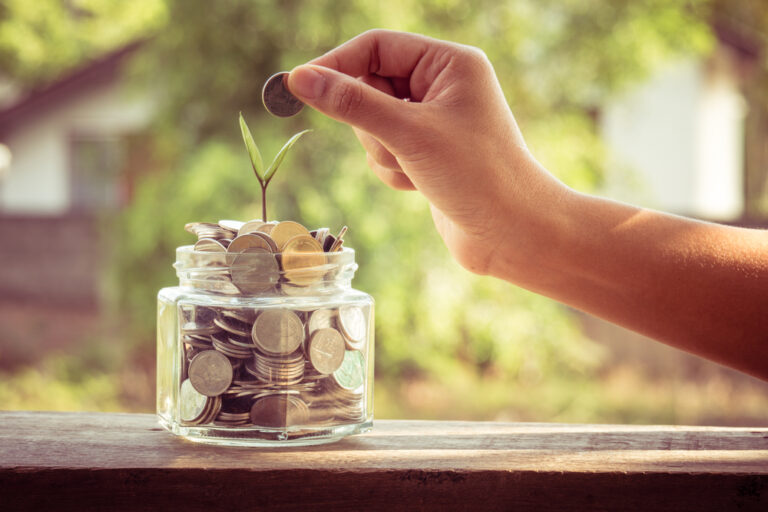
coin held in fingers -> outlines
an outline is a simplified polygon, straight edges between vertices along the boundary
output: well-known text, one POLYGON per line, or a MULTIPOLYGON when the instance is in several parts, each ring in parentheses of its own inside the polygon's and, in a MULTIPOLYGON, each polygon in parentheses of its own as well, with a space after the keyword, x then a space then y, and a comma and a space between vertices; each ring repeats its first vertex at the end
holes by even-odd
POLYGON ((289 91, 285 83, 285 81, 289 73, 287 72, 280 72, 271 76, 266 82, 262 91, 262 98, 265 108, 272 114, 278 117, 289 117, 295 115, 301 111, 304 104, 289 91))

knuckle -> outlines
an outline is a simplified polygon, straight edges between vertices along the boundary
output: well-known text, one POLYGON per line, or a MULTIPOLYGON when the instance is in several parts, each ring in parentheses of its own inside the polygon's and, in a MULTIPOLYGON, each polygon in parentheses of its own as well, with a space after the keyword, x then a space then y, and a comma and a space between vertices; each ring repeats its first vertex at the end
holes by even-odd
POLYGON ((361 36, 369 38, 373 38, 375 39, 384 35, 390 32, 386 30, 381 28, 373 28, 367 30, 361 34, 361 36))
POLYGON ((473 46, 463 46, 460 54, 465 65, 471 69, 482 70, 488 70, 491 66, 490 61, 485 52, 480 48, 473 46))
POLYGON ((335 93, 332 101, 335 112, 342 116, 346 116, 353 113, 359 109, 363 102, 363 97, 361 89, 357 84, 347 83, 342 83, 338 88, 335 93))
POLYGON ((400 168, 399 164, 392 153, 384 147, 379 143, 378 143, 372 147, 371 150, 372 157, 383 167, 395 170, 399 170, 400 168))

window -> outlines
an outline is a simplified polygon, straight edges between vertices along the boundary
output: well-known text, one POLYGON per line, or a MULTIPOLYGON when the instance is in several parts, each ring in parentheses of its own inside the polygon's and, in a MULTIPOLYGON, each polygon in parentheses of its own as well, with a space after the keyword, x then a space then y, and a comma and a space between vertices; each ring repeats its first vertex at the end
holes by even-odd
POLYGON ((125 160, 125 150, 122 137, 116 136, 86 136, 78 135, 70 138, 70 146, 71 207, 74 211, 92 213, 118 209, 124 204, 124 198, 122 192, 122 177, 125 160))

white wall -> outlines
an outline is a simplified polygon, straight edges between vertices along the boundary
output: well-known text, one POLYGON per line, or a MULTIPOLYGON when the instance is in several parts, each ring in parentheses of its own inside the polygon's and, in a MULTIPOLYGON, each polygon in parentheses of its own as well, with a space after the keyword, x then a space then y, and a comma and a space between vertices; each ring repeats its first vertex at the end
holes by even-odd
POLYGON ((117 135, 138 130, 148 124, 154 104, 147 92, 127 88, 115 83, 106 85, 73 99, 24 122, 23 126, 1 142, 10 149, 12 157, 11 165, 0 180, 0 211, 7 213, 39 214, 56 215, 66 212, 70 206, 69 149, 69 136, 74 133, 117 135))
POLYGON ((626 179, 619 174, 608 173, 608 195, 643 206, 718 220, 729 220, 740 216, 743 210, 743 128, 745 109, 738 87, 734 59, 724 50, 720 49, 709 59, 687 58, 671 63, 648 80, 605 105, 601 125, 602 134, 618 167, 626 166, 637 174, 638 190, 618 192, 624 188, 610 179, 626 179))

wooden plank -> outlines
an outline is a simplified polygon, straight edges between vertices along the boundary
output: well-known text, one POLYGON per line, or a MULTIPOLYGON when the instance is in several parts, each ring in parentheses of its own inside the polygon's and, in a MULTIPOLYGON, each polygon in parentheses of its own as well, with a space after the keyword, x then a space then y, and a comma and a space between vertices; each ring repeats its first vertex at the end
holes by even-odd
POLYGON ((746 428, 411 421, 377 421, 373 432, 325 446, 265 449, 200 445, 176 437, 159 428, 153 415, 115 414, 0 412, 0 510, 82 509, 145 510, 166 506, 188 510, 288 510, 300 507, 306 510, 402 510, 406 509, 475 510, 768 510, 768 428, 746 428))

